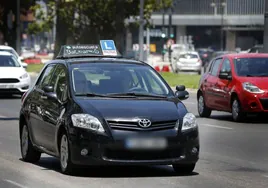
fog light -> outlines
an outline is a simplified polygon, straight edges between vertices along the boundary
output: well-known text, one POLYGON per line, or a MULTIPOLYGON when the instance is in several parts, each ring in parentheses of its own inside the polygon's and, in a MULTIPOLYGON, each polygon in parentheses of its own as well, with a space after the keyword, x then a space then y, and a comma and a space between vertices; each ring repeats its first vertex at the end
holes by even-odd
POLYGON ((199 150, 195 147, 194 147, 191 152, 194 154, 196 154, 198 151, 199 150))
POLYGON ((88 150, 86 149, 82 149, 81 151, 81 155, 84 156, 86 156, 88 154, 88 150))
POLYGON ((185 159, 187 157, 185 155, 181 155, 180 157, 181 159, 185 159))

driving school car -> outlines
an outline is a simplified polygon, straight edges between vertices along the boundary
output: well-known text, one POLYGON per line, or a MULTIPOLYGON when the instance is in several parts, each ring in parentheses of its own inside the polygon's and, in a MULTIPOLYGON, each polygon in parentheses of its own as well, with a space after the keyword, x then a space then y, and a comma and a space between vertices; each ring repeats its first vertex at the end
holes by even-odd
POLYGON ((100 41, 100 45, 73 45, 63 46, 58 57, 45 65, 32 89, 23 96, 19 127, 22 159, 29 162, 37 162, 42 152, 59 158, 62 172, 68 174, 72 173, 72 169, 78 165, 173 165, 174 171, 182 173, 192 173, 199 158, 199 136, 198 127, 195 116, 188 112, 181 100, 187 99, 189 95, 184 86, 177 86, 175 94, 162 77, 149 65, 139 61, 122 58, 118 53, 112 40, 100 41))

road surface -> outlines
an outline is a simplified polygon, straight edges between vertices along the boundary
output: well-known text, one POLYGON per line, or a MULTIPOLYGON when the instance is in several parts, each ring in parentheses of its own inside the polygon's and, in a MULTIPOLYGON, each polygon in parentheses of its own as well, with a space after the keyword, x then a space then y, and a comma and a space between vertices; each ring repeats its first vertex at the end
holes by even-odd
MULTIPOLYGON (((229 113, 213 112, 211 118, 198 118, 200 134, 201 148, 200 159, 193 174, 186 176, 179 176, 174 173, 171 166, 135 167, 103 167, 87 168, 82 170, 75 176, 68 176, 61 174, 58 160, 43 154, 40 161, 37 165, 22 162, 20 158, 18 126, 18 117, 20 105, 20 98, 12 97, 0 98, 0 187, 3 188, 70 188, 78 187, 103 188, 101 187, 110 188, 127 187, 132 188, 141 187, 139 188, 148 187, 161 188, 165 187, 172 188, 246 188, 264 188, 268 187, 268 146, 267 142, 268 128, 268 121, 257 121, 254 117, 247 123, 233 123, 229 113)), ((184 102, 190 111, 197 115, 196 100, 196 93, 191 93, 189 99, 184 102)))

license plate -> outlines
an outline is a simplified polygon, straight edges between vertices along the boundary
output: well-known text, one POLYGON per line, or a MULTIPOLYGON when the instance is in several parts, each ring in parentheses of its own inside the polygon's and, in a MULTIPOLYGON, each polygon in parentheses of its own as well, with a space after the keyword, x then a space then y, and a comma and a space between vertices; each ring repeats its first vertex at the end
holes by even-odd
POLYGON ((130 138, 132 139, 127 139, 125 145, 127 149, 165 149, 167 146, 167 140, 163 138, 130 138))
POLYGON ((3 89, 14 88, 14 85, 0 85, 0 88, 3 89))

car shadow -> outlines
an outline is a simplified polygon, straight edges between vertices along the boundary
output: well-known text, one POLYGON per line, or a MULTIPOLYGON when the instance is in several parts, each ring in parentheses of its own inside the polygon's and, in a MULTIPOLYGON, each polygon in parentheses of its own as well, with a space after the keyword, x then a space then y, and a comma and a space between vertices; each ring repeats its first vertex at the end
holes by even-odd
POLYGON ((0 100, 5 99, 21 99, 21 96, 19 95, 15 95, 9 94, 11 95, 0 95, 0 100))
MULTIPOLYGON (((245 119, 238 123, 249 124, 253 124, 251 123, 258 124, 263 124, 268 123, 268 118, 263 115, 264 116, 252 115, 248 115, 245 119)), ((231 122, 235 123, 234 122, 232 118, 232 115, 227 115, 223 114, 225 115, 210 115, 212 116, 208 119, 212 119, 220 121, 226 121, 231 122)), ((199 118, 201 117, 197 115, 196 117, 199 118)), ((268 114, 266 114, 267 117, 268 115, 268 114)))
MULTIPOLYGON (((195 176, 200 174, 196 172, 194 172, 186 175, 184 174, 178 174, 174 172, 172 167, 170 166, 92 166, 88 167, 80 167, 74 170, 72 176, 83 177, 109 178, 126 178, 149 177, 162 177, 183 176, 195 176)), ((42 170, 52 170, 61 173, 60 170, 60 165, 59 160, 53 157, 41 157, 40 161, 39 162, 34 165, 36 165, 42 168, 42 170)))
POLYGON ((19 120, 19 117, 0 117, 0 121, 8 121, 19 120))

